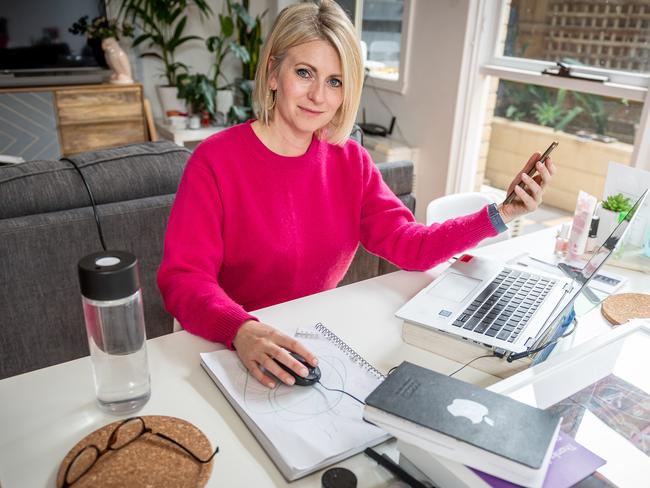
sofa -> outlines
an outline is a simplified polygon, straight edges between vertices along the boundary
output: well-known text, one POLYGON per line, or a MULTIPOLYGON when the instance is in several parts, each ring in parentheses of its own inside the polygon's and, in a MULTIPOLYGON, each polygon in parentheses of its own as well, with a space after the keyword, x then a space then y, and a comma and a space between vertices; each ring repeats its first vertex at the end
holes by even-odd
MULTIPOLYGON (((44 161, 40 160, 0 167, 0 319, 0 379, 89 355, 77 275, 77 261, 84 256, 102 249, 87 190, 70 161, 44 161)), ((176 190, 190 151, 166 141, 158 141, 84 153, 70 157, 81 169, 94 196, 108 249, 128 250, 138 257, 147 337, 152 338, 172 332, 173 318, 165 311, 156 283, 156 274, 161 258, 166 223, 176 190)), ((413 167, 411 161, 378 164, 386 182, 413 212, 415 206, 412 187, 413 167)), ((360 248, 342 285, 395 270, 393 266, 360 248)))

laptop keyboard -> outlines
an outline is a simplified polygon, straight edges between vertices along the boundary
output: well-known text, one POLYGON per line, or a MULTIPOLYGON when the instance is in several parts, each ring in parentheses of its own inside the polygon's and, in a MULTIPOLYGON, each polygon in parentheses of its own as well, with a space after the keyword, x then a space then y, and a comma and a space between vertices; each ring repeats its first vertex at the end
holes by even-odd
POLYGON ((504 269, 476 298, 451 325, 513 343, 529 320, 543 301, 557 281, 528 273, 516 271, 511 269, 504 269))

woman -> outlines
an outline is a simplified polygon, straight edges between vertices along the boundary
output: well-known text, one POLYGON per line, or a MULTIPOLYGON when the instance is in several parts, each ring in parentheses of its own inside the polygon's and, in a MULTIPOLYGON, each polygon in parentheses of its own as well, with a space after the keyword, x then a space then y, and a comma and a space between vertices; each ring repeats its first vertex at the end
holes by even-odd
MULTIPOLYGON (((539 175, 534 179, 521 175, 528 189, 515 188, 517 198, 512 204, 487 207, 474 214, 427 227, 415 222, 412 214, 386 186, 367 152, 355 142, 348 139, 360 101, 363 78, 363 69, 358 38, 344 11, 333 1, 323 1, 318 5, 308 2, 290 6, 280 13, 261 53, 254 93, 259 118, 223 131, 203 142, 190 157, 170 216, 158 282, 167 308, 188 331, 233 348, 253 376, 268 387, 275 386, 269 372, 288 385, 295 380, 276 363, 276 359, 304 377, 308 370, 288 353, 294 350, 315 367, 318 360, 303 345, 247 312, 335 287, 343 277, 360 242, 370 251, 408 270, 425 270, 505 229, 504 222, 536 209, 555 169, 551 162, 538 166, 539 175)), ((525 169, 540 157, 536 152, 525 169)))

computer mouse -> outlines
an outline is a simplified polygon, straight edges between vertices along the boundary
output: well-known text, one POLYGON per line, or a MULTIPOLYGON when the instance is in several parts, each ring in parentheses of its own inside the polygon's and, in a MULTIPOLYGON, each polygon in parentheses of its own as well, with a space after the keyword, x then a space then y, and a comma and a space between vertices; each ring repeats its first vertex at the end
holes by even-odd
POLYGON ((295 385, 302 386, 310 386, 318 382, 321 376, 320 368, 311 366, 303 357, 296 353, 292 352, 289 354, 308 369, 307 377, 303 377, 299 375, 290 368, 281 362, 274 359, 279 366, 290 374, 295 380, 295 385))

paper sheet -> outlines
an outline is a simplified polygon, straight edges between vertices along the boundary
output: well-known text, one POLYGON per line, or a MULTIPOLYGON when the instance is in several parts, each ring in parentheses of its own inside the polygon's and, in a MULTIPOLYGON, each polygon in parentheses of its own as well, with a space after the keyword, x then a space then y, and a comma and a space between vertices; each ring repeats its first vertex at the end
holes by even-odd
MULTIPOLYGON (((342 393, 327 391, 319 385, 309 386, 286 386, 282 384, 271 390, 258 383, 245 369, 234 352, 222 350, 201 355, 204 364, 212 370, 223 386, 250 418, 265 435, 286 464, 296 471, 306 470, 321 463, 325 460, 349 451, 357 452, 362 445, 373 445, 389 437, 384 431, 362 420, 362 405, 342 393)), ((318 357, 322 383, 329 388, 342 389, 363 400, 381 381, 362 370, 341 351, 321 336, 314 338, 301 338, 301 342, 318 357)))

